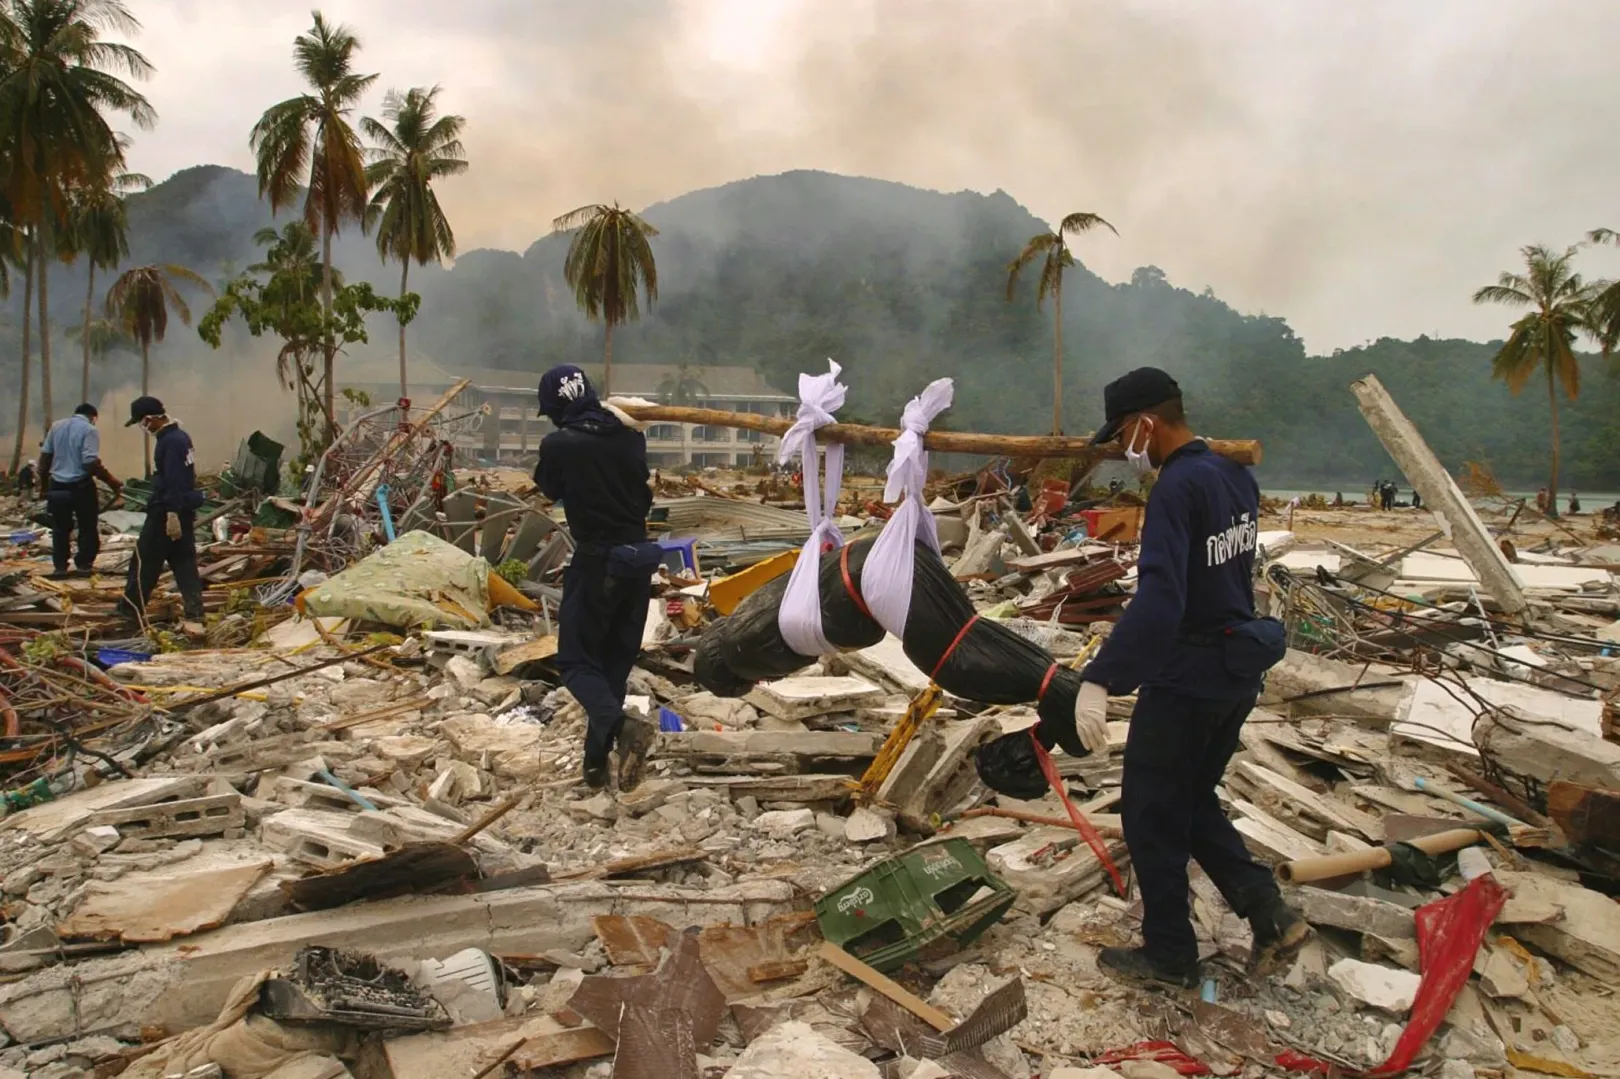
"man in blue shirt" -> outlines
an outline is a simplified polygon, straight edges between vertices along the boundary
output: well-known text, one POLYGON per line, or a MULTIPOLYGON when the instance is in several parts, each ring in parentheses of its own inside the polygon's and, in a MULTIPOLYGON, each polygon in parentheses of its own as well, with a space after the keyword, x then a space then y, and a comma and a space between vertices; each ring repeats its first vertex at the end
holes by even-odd
POLYGON ((101 464, 97 408, 86 402, 77 407, 73 415, 52 425, 44 441, 39 464, 41 495, 46 502, 52 526, 54 578, 68 577, 74 528, 78 530, 78 551, 73 563, 77 576, 92 573, 99 550, 99 498, 95 481, 98 477, 114 492, 115 502, 122 495, 122 484, 101 464))
POLYGON ((182 597, 185 630, 192 635, 200 631, 204 613, 194 534, 195 515, 205 499, 196 486, 193 443, 177 422, 168 417, 160 400, 146 395, 133 400, 127 426, 139 425, 154 436, 152 490, 147 502, 146 517, 136 545, 119 611, 129 618, 143 619, 147 602, 166 565, 173 571, 175 584, 182 597))
POLYGON ((1189 918, 1187 862, 1195 858, 1234 912, 1250 921, 1254 934, 1253 962, 1267 971, 1305 942, 1310 928, 1283 901, 1271 873, 1254 860, 1217 800, 1216 788, 1238 744, 1240 729, 1258 696, 1264 671, 1284 653, 1280 624, 1256 617, 1252 583, 1259 520, 1258 487, 1247 468, 1214 454, 1187 426, 1179 385, 1167 372, 1141 367, 1105 387, 1105 421, 1094 442, 1120 441, 1135 472, 1159 471, 1147 506, 1139 556, 1137 592, 1094 660, 1084 669, 1076 713, 1077 734, 1092 752, 1106 746, 1106 697, 1138 692, 1125 751, 1121 806, 1123 830, 1143 897, 1143 948, 1104 948, 1098 959, 1103 968, 1123 978, 1192 987, 1199 984, 1197 940, 1189 918))

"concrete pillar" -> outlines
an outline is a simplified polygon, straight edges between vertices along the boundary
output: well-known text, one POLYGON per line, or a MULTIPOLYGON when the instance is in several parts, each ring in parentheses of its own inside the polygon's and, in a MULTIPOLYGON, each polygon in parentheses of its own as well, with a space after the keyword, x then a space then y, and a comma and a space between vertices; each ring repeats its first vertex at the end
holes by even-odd
POLYGON ((1479 577, 1482 584, 1507 614, 1517 615, 1526 609, 1523 584, 1468 500, 1375 375, 1370 375, 1350 384, 1364 418, 1410 482, 1421 495, 1440 528, 1479 577))

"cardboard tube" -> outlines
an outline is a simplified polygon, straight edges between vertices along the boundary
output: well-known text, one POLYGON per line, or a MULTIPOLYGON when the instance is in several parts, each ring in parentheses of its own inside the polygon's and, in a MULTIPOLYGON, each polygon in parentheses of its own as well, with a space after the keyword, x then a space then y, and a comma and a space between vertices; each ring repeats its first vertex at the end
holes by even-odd
MULTIPOLYGON (((1393 861, 1390 847, 1378 847, 1363 851, 1356 851, 1279 863, 1274 870, 1279 880, 1286 884, 1297 885, 1356 874, 1366 871, 1387 867, 1393 861)), ((1475 828, 1444 831, 1412 840, 1409 845, 1429 855, 1448 853, 1483 841, 1485 834, 1475 828)))

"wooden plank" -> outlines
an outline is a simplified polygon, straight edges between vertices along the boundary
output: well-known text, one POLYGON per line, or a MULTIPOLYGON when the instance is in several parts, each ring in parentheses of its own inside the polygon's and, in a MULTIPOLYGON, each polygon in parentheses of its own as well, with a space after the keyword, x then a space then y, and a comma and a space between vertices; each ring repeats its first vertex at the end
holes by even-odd
POLYGON ((615 1040, 597 1027, 586 1025, 572 1029, 563 1029, 532 1037, 509 1058, 510 1064, 521 1073, 607 1056, 614 1053, 616 1046, 615 1040))
POLYGON ((1576 845, 1592 843, 1620 849, 1620 791, 1600 789, 1560 780, 1549 785, 1547 799, 1548 813, 1563 832, 1569 843, 1576 845))
MULTIPOLYGON (((924 446, 931 451, 1023 458, 1061 458, 1124 459, 1124 449, 1115 443, 1093 448, 1090 436, 1018 436, 930 430, 924 435, 924 446)), ((781 436, 794 424, 792 419, 681 406, 648 404, 617 400, 613 403, 637 420, 740 428, 781 436)), ((831 424, 816 429, 817 441, 889 448, 902 433, 896 429, 850 424, 831 424)), ((1263 457, 1259 441, 1207 439, 1212 452, 1247 466, 1257 465, 1263 457)))
POLYGON ((1377 818, 1318 794, 1291 780, 1257 764, 1246 761, 1237 766, 1238 774, 1256 788, 1258 802, 1269 803, 1268 808, 1286 808, 1291 816, 1305 815, 1341 831, 1352 832, 1372 842, 1381 840, 1382 827, 1377 818))
POLYGON ((1233 823, 1256 855, 1272 862, 1288 861, 1321 855, 1322 849, 1319 845, 1253 804, 1235 799, 1234 806, 1244 815, 1233 823))
POLYGON ((552 877, 556 881, 571 881, 608 879, 633 873, 670 867, 705 860, 709 855, 694 846, 661 851, 615 860, 602 865, 552 877))
POLYGON ((868 965, 831 942, 823 942, 816 954, 823 959, 904 1008, 942 1033, 955 1026, 955 1020, 868 965))
POLYGON ((841 801, 850 798, 855 782, 850 776, 826 774, 810 774, 789 776, 759 776, 687 777, 682 780, 691 788, 728 789, 731 797, 751 796, 762 802, 771 801, 841 801))

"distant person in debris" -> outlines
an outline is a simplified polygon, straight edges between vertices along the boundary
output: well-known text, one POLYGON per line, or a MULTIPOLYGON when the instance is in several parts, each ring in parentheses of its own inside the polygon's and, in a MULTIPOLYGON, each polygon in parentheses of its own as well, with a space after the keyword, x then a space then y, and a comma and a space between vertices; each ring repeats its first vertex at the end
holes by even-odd
POLYGON ((1536 497, 1537 509, 1546 514, 1549 506, 1549 496, 1548 489, 1544 487, 1538 490, 1536 497))
POLYGON ((1420 509, 1422 506, 1422 498, 1415 486, 1412 491, 1411 504, 1414 509, 1420 509))
POLYGON ((190 635, 201 634, 204 611, 194 532, 196 513, 205 500, 196 483, 193 443, 156 397, 142 396, 131 402, 128 426, 138 425, 154 437, 152 488, 118 611, 129 618, 143 618, 149 599, 166 566, 173 572, 175 586, 182 598, 184 629, 190 635))
POLYGON ((1306 941, 1309 926, 1285 904, 1271 872, 1254 861, 1215 794, 1261 688, 1263 673, 1283 656, 1286 646, 1282 623, 1256 617, 1252 584, 1260 515, 1259 490, 1250 470, 1215 454, 1188 427, 1179 386, 1169 374, 1156 368, 1140 368, 1107 385, 1104 392, 1105 420, 1094 441, 1118 441, 1137 473, 1160 470, 1146 507, 1135 597, 1086 669, 1076 707, 1077 735, 1091 752, 1107 751, 1107 697, 1138 692, 1125 751, 1121 807, 1124 835, 1141 886, 1144 946, 1102 949, 1098 962, 1117 977, 1192 987, 1199 984, 1198 947, 1188 905, 1188 860, 1196 860, 1233 910, 1253 927, 1255 967, 1266 971, 1306 941))
POLYGON ((95 482, 99 477, 112 491, 116 501, 122 495, 122 483, 110 474, 100 460, 100 441, 97 427, 98 411, 91 403, 83 403, 70 416, 50 426, 40 460, 43 492, 52 525, 54 578, 67 577, 75 527, 78 533, 78 552, 72 563, 77 573, 84 576, 92 572, 99 549, 99 494, 95 482))
POLYGON ((547 371, 538 385, 540 412, 558 428, 544 437, 534 478, 542 494, 563 507, 576 549, 564 576, 564 589, 559 614, 557 664, 564 684, 588 714, 582 773, 587 786, 598 790, 608 783, 610 752, 618 746, 620 791, 637 786, 653 734, 650 725, 624 715, 627 682, 640 648, 651 596, 651 580, 662 559, 662 548, 647 539, 646 519, 652 504, 645 437, 623 414, 601 402, 583 370, 565 364, 547 371))
POLYGON ((18 470, 16 478, 16 493, 21 497, 28 498, 34 495, 36 472, 33 460, 26 460, 18 470))
POLYGON ((1571 515, 1577 515, 1581 513, 1581 505, 1578 494, 1573 489, 1570 493, 1568 505, 1568 513, 1571 515))

